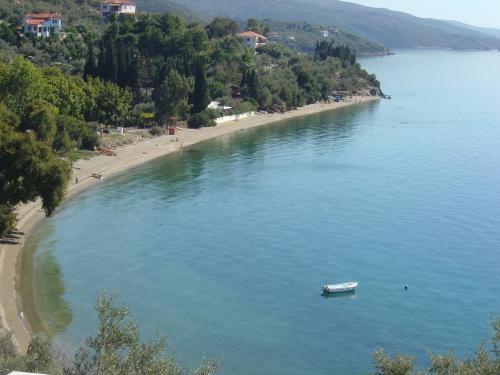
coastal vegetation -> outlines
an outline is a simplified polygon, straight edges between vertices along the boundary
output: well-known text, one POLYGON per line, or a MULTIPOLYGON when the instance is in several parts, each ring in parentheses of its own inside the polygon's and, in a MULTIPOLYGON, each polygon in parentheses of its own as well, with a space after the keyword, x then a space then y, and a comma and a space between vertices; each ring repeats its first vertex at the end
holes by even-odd
POLYGON ((361 56, 374 55, 386 55, 392 53, 389 49, 380 44, 344 31, 333 26, 314 24, 309 22, 285 21, 280 21, 269 19, 265 19, 260 22, 272 31, 267 35, 271 41, 280 43, 290 48, 309 54, 314 54, 316 42, 321 41, 333 42, 338 46, 347 46, 361 56))
MULTIPOLYGON (((204 375, 215 374, 219 368, 218 361, 203 358, 198 368, 191 370, 181 369, 176 363, 174 358, 166 354, 166 340, 164 334, 158 334, 149 342, 141 342, 139 326, 132 320, 127 305, 116 305, 116 294, 101 293, 97 300, 95 307, 98 323, 96 335, 88 338, 73 355, 58 351, 42 336, 34 336, 25 356, 18 354, 10 333, 0 331, 0 375, 5 375, 14 370, 48 373, 55 375, 119 375, 140 374, 179 375, 183 374, 204 375)), ((495 375, 500 373, 500 318, 492 321, 492 335, 488 343, 480 344, 474 354, 459 358, 451 353, 441 354, 429 353, 430 364, 424 369, 416 369, 414 356, 397 353, 391 358, 381 347, 373 352, 373 361, 376 375, 495 375)))
POLYGON ((1 218, 0 235, 4 235, 14 228, 15 223, 13 211, 16 205, 42 198, 44 209, 49 216, 61 202, 71 174, 71 165, 65 157, 75 149, 84 149, 91 150, 98 144, 97 123, 109 124, 121 121, 129 116, 131 95, 127 89, 123 89, 112 83, 92 78, 85 81, 80 77, 67 74, 56 68, 50 67, 39 68, 29 61, 21 57, 16 57, 10 64, 0 64, 0 152, 2 156, 0 164, 0 175, 2 182, 0 189, 0 212, 1 218))
MULTIPOLYGON (((13 229, 13 208, 19 203, 24 203, 42 196, 47 214, 51 213, 62 199, 70 174, 65 158, 75 149, 92 150, 99 143, 97 131, 101 126, 163 125, 169 122, 184 121, 191 127, 213 126, 217 116, 254 111, 283 112, 328 98, 334 89, 348 94, 377 95, 381 93, 378 79, 361 69, 351 48, 323 41, 318 44, 315 56, 302 55, 279 43, 259 47, 255 54, 238 36, 239 26, 234 20, 220 17, 205 25, 198 23, 187 24, 182 17, 172 14, 145 14, 115 17, 106 24, 100 22, 91 7, 96 5, 94 1, 76 2, 69 0, 58 2, 21 2, 19 7, 4 1, 0 1, 0 13, 4 19, 0 26, 0 39, 3 47, 0 56, 0 102, 2 106, 2 155, 8 155, 19 164, 2 163, 0 172, 5 181, 1 197, 2 235, 13 229), (65 11, 66 37, 30 38, 18 35, 16 27, 25 11, 45 9, 65 11), (44 155, 36 159, 39 164, 22 164, 34 162, 26 152, 21 158, 19 144, 32 144, 28 151, 44 155), (219 110, 206 110, 210 100, 216 100, 230 108, 224 113, 219 110), (27 178, 30 168, 40 172, 27 178), (49 175, 56 180, 48 182, 49 175)), ((270 27, 250 18, 245 26, 246 30, 269 33, 270 27)))
POLYGON ((200 364, 196 369, 188 370, 180 368, 176 363, 175 358, 166 354, 166 339, 164 335, 159 333, 149 342, 140 341, 140 331, 138 325, 131 319, 128 307, 124 305, 117 305, 115 301, 116 295, 103 293, 97 299, 95 307, 98 323, 96 334, 85 341, 71 357, 68 353, 56 351, 44 337, 38 335, 33 338, 25 355, 19 355, 13 342, 10 333, 0 332, 0 375, 5 375, 15 370, 42 373, 49 373, 53 375, 128 375, 132 374, 169 375, 208 375, 216 373, 218 366, 218 361, 202 359, 200 364))

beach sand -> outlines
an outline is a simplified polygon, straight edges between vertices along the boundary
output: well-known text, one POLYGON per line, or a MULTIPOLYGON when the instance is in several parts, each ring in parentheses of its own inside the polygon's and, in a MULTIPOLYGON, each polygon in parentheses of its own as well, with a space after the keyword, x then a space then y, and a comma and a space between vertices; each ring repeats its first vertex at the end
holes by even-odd
MULTIPOLYGON (((325 104, 318 103, 302 107, 298 109, 281 114, 260 114, 236 121, 226 122, 210 128, 203 128, 198 130, 186 129, 177 132, 175 136, 163 136, 149 139, 116 149, 116 156, 109 156, 99 155, 87 160, 81 160, 74 163, 73 176, 65 198, 67 199, 81 191, 94 185, 101 180, 91 176, 97 172, 103 175, 104 179, 138 165, 208 139, 292 118, 336 109, 378 99, 374 97, 353 97, 351 101, 325 104), (78 177, 78 184, 74 181, 78 177)), ((21 353, 25 353, 29 344, 31 337, 29 326, 21 310, 21 302, 17 292, 17 286, 20 270, 19 261, 26 238, 44 217, 40 201, 19 206, 16 212, 18 220, 17 228, 19 232, 7 243, 0 243, 0 323, 4 329, 11 331, 16 345, 21 353)))

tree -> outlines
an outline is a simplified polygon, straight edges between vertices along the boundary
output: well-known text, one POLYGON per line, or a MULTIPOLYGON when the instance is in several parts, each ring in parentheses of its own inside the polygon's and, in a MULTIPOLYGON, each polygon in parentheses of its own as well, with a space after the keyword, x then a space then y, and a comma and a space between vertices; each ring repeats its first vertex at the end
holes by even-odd
POLYGON ((191 111, 193 113, 198 113, 204 111, 207 107, 210 102, 210 97, 206 74, 205 67, 203 63, 200 58, 195 67, 194 82, 194 87, 193 92, 191 96, 191 102, 192 106, 191 111))
POLYGON ((185 117, 189 111, 188 96, 191 91, 191 83, 189 79, 181 74, 176 70, 172 68, 166 77, 160 87, 156 88, 153 93, 153 97, 156 108, 156 115, 159 121, 164 121, 171 117, 185 117))
POLYGON ((197 129, 203 127, 211 127, 216 125, 215 121, 211 115, 212 114, 208 111, 206 110, 195 114, 189 118, 188 123, 189 128, 197 129))
POLYGON ((25 109, 25 112, 22 124, 22 130, 29 130, 34 131, 37 135, 38 139, 50 145, 53 144, 57 129, 56 122, 56 117, 58 112, 57 108, 46 101, 41 99, 38 99, 27 105, 25 109))
MULTIPOLYGON (((70 368, 66 369, 65 375, 83 375, 89 374, 102 375, 113 374, 120 375, 137 374, 160 375, 179 375, 185 373, 176 366, 175 359, 165 356, 166 344, 166 338, 159 333, 150 342, 141 342, 139 338, 140 334, 138 325, 130 319, 130 315, 128 307, 124 305, 116 306, 115 301, 115 295, 102 293, 98 298, 95 307, 98 319, 98 327, 96 336, 88 338, 75 355, 73 363, 70 368)), ((192 372, 195 375, 206 375, 215 374, 219 365, 213 361, 204 361, 198 369, 192 372)))
POLYGON ((9 110, 17 114, 22 114, 27 105, 37 99, 43 99, 47 97, 48 91, 46 83, 40 70, 35 67, 31 62, 21 57, 16 57, 11 64, 4 65, 0 65, 0 101, 4 103, 9 110))
POLYGON ((257 19, 253 18, 249 18, 247 21, 246 30, 248 31, 252 31, 256 33, 262 34, 263 33, 263 29, 261 24, 259 23, 257 19))
MULTIPOLYGON (((26 127, 19 124, 19 120, 1 104, 0 106, 0 178, 1 182, 0 187, 0 216, 8 221, 2 225, 0 235, 4 235, 14 227, 13 210, 17 204, 34 201, 40 196, 42 200, 42 206, 47 215, 51 215, 57 206, 62 202, 71 174, 71 164, 67 161, 59 158, 53 153, 52 145, 43 141, 32 132, 17 131, 26 127)), ((50 131, 46 137, 50 138, 50 131)), ((41 118, 45 117, 44 113, 41 118)))
POLYGON ((493 333, 490 343, 490 349, 481 344, 472 357, 468 356, 462 359, 458 358, 452 354, 448 353, 443 355, 429 354, 430 360, 430 366, 426 369, 422 371, 416 371, 414 367, 415 361, 414 356, 406 356, 398 353, 392 358, 385 353, 383 349, 377 349, 373 355, 374 364, 376 369, 375 375, 477 375, 493 375, 500 374, 500 354, 499 350, 500 340, 500 319, 497 318, 492 321, 493 333))
POLYGON ((84 75, 85 77, 90 76, 95 77, 97 74, 97 63, 94 44, 92 40, 87 41, 87 49, 88 49, 86 61, 84 67, 84 75))
POLYGON ((206 26, 207 34, 210 39, 221 38, 227 35, 235 35, 238 31, 239 28, 237 23, 233 20, 229 18, 225 17, 215 17, 211 23, 206 26))
POLYGON ((114 83, 97 78, 93 78, 89 77, 85 89, 85 94, 86 102, 84 116, 87 121, 94 121, 106 124, 116 124, 121 121, 126 122, 130 118, 132 95, 130 90, 121 88, 114 83))
POLYGON ((405 356, 399 353, 397 353, 395 357, 391 358, 385 353, 383 349, 377 349, 373 354, 373 358, 376 370, 375 375, 411 375, 414 367, 415 358, 411 356, 405 356))

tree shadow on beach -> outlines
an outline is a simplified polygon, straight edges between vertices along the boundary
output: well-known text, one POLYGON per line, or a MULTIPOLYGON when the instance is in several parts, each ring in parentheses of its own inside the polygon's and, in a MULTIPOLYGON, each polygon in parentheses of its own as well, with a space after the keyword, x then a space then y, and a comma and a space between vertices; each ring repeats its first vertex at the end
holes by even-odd
POLYGON ((20 238, 25 234, 22 232, 18 231, 14 231, 0 238, 0 244, 3 245, 7 244, 8 245, 16 245, 20 244, 20 238))

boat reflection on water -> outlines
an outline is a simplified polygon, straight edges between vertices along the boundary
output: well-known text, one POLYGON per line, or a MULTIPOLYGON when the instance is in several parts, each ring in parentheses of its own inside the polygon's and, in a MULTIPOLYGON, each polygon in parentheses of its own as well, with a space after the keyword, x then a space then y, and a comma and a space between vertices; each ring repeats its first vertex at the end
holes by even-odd
POLYGON ((321 294, 321 295, 324 299, 337 298, 344 298, 355 299, 356 297, 356 292, 355 290, 351 290, 351 291, 332 293, 331 293, 324 291, 321 294))

